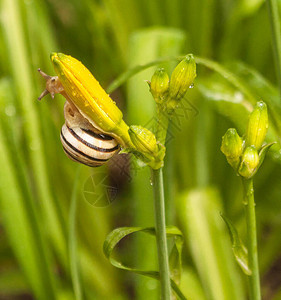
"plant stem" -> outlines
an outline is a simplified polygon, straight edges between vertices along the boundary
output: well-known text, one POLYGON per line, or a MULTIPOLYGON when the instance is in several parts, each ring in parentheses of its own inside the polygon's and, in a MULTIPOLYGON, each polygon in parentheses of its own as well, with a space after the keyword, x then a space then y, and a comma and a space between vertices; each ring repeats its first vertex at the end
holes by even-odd
POLYGON ((170 276, 169 267, 168 254, 166 233, 165 218, 165 205, 164 194, 163 175, 162 168, 156 170, 152 170, 153 174, 154 196, 155 221, 156 235, 158 255, 159 269, 160 276, 161 298, 163 300, 170 300, 171 298, 170 276))
POLYGON ((164 145, 165 145, 166 141, 167 134, 169 123, 169 115, 161 110, 158 106, 157 109, 157 124, 156 133, 157 141, 158 141, 164 145))
MULTIPOLYGON (((170 274, 169 267, 168 251, 167 242, 166 232, 165 209, 164 184, 163 181, 163 169, 162 168, 155 170, 152 169, 154 190, 154 199, 155 221, 156 237, 157 243, 158 259, 160 280, 161 296, 161 300, 170 300, 171 298, 170 274)), ((168 115, 163 112, 159 106, 157 108, 157 123, 156 134, 157 140, 165 146, 167 132, 169 123, 168 115)))
POLYGON ((249 284, 250 300, 261 300, 260 285, 259 272, 257 243, 256 226, 255 203, 254 198, 253 179, 242 179, 244 191, 244 202, 246 209, 247 234, 248 240, 248 255, 249 267, 253 273, 249 277, 249 284))
POLYGON ((281 99, 281 37, 280 26, 278 9, 278 5, 277 0, 267 0, 267 4, 269 16, 270 23, 271 27, 271 31, 273 47, 275 63, 276 70, 280 96, 281 99))

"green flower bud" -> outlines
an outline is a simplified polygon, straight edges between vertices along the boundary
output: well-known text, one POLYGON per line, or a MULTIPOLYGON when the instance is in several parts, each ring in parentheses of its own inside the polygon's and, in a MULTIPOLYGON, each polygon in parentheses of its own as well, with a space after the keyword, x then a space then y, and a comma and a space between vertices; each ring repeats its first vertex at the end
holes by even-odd
POLYGON ((152 154, 152 155, 158 151, 157 143, 155 135, 150 131, 142 126, 132 125, 129 129, 129 134, 132 142, 135 146, 138 151, 143 153, 152 154))
POLYGON ((171 104, 169 105, 171 108, 179 101, 180 101, 187 91, 190 86, 192 85, 194 80, 196 76, 196 65, 195 60, 192 54, 189 54, 177 65, 173 72, 171 76, 169 94, 169 99, 171 99, 171 104))
POLYGON ((258 101, 260 102, 257 102, 251 114, 250 113, 248 124, 246 136, 246 145, 249 146, 255 146, 258 151, 261 147, 264 141, 267 132, 268 126, 268 117, 267 108, 266 104, 262 101, 258 101))
POLYGON ((136 156, 148 165, 154 169, 160 169, 163 165, 163 161, 165 154, 165 147, 162 145, 157 143, 155 135, 147 129, 141 126, 132 125, 129 129, 129 134, 132 142, 135 148, 130 151, 136 155, 136 156))
POLYGON ((224 154, 226 157, 229 164, 236 170, 237 170, 239 164, 243 149, 243 141, 242 139, 238 134, 235 128, 229 128, 225 134, 222 138, 221 150, 224 154))
POLYGON ((259 164, 259 157, 257 149, 253 146, 250 146, 246 148, 243 154, 241 163, 238 171, 240 175, 246 178, 249 178, 253 176, 259 164))
POLYGON ((167 98, 169 87, 169 77, 165 69, 161 68, 156 70, 152 77, 150 85, 150 90, 154 98, 157 103, 162 104, 165 100, 166 96, 167 98))

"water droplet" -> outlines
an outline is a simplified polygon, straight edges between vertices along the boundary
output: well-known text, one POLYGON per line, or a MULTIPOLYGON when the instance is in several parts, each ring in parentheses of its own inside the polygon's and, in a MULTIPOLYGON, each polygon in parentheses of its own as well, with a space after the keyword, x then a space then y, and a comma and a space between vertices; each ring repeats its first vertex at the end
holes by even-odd
POLYGON ((194 84, 193 83, 188 87, 190 88, 194 88, 194 84))
POLYGON ((153 186, 154 182, 153 184, 153 180, 154 179, 150 178, 150 185, 153 186))

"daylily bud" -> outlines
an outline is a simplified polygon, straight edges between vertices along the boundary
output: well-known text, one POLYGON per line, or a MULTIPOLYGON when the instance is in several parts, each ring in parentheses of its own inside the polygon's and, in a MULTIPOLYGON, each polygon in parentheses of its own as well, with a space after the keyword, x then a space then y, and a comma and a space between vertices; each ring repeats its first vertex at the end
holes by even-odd
POLYGON ((51 53, 51 59, 55 70, 63 87, 66 98, 74 104, 79 111, 93 126, 97 128, 102 132, 111 134, 123 145, 132 147, 132 146, 128 132, 128 127, 125 123, 122 118, 123 117, 122 113, 113 101, 90 72, 81 62, 70 56, 60 53, 51 53))
POLYGON ((169 103, 168 107, 171 109, 175 108, 177 104, 182 98, 185 94, 188 89, 193 83, 194 80, 196 76, 196 65, 195 60, 192 54, 189 54, 177 65, 173 72, 171 76, 169 94, 169 103))
POLYGON ((131 151, 140 159, 148 165, 154 169, 158 169, 163 166, 163 161, 165 154, 165 147, 162 145, 157 143, 155 135, 151 131, 141 126, 131 125, 129 131, 129 133, 131 140, 135 147, 135 150, 131 151))
POLYGON ((254 146, 250 146, 246 148, 243 154, 241 164, 239 168, 239 174, 244 177, 247 178, 249 178, 254 175, 255 171, 259 164, 259 157, 258 152, 254 146))
POLYGON ((237 170, 240 160, 240 156, 242 155, 243 147, 243 141, 242 139, 234 128, 229 128, 225 134, 222 139, 221 150, 225 155, 229 164, 236 170, 237 170))
POLYGON ((165 69, 161 68, 156 70, 152 77, 150 85, 150 90, 154 98, 157 103, 162 104, 165 100, 168 94, 169 84, 169 77, 165 69))
POLYGON ((158 150, 156 138, 154 134, 150 131, 142 126, 132 125, 129 130, 129 134, 131 138, 132 143, 134 144, 137 150, 143 153, 152 154, 152 155, 156 153, 157 153, 158 150))
POLYGON ((266 104, 262 101, 258 101, 260 102, 257 102, 251 114, 250 113, 248 124, 246 136, 246 145, 249 146, 255 146, 258 151, 261 147, 264 141, 267 132, 268 126, 268 117, 267 108, 266 104))

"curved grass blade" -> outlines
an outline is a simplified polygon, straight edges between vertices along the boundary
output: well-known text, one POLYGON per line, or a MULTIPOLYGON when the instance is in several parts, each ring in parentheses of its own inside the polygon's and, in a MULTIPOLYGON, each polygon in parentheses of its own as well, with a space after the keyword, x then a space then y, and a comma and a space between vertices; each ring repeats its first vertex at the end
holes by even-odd
POLYGON ((69 249, 70 265, 71 275, 73 286, 75 297, 75 299, 79 300, 83 299, 80 281, 79 266, 77 251, 77 245, 76 228, 77 202, 77 198, 78 184, 81 171, 81 165, 79 165, 77 169, 75 178, 74 185, 71 198, 71 202, 69 216, 69 249))
MULTIPOLYGON (((114 258, 113 258, 112 254, 115 248, 121 240, 129 235, 134 233, 141 232, 156 236, 155 235, 155 229, 152 227, 122 227, 113 230, 107 237, 105 241, 103 246, 103 250, 105 255, 113 266, 117 268, 129 271, 141 275, 153 278, 159 280, 159 271, 153 271, 143 270, 126 266, 114 258)), ((172 226, 170 227, 166 227, 166 231, 167 237, 172 237, 175 239, 175 243, 174 247, 176 247, 171 251, 173 256, 172 261, 174 261, 175 255, 173 252, 177 250, 181 252, 183 241, 182 233, 180 231, 177 227, 172 226)), ((178 298, 183 300, 186 299, 180 290, 178 286, 173 278, 171 278, 171 285, 178 298)), ((181 265, 181 253, 177 253, 178 259, 179 259, 177 265, 181 265)), ((176 274, 178 275, 179 270, 176 274)), ((175 274, 175 272, 172 273, 175 274)))
MULTIPOLYGON (((222 66, 218 63, 208 59, 196 56, 195 57, 196 63, 204 66, 218 73, 219 74, 231 83, 238 89, 243 93, 250 99, 251 99, 253 104, 257 101, 254 96, 248 88, 240 81, 238 77, 227 69, 222 66)), ((173 56, 171 57, 161 58, 148 63, 143 65, 139 65, 132 68, 128 70, 123 73, 112 82, 107 89, 107 93, 111 93, 123 84, 130 78, 140 72, 150 67, 158 65, 162 63, 166 63, 172 61, 178 61, 182 60, 185 56, 173 56)))
MULTIPOLYGON (((218 112, 233 122, 238 131, 243 132, 245 131, 249 113, 253 107, 252 103, 246 95, 242 93, 237 87, 222 78, 216 74, 204 78, 198 79, 197 84, 200 91, 207 99, 211 101, 218 112)), ((279 110, 280 112, 280 108, 276 101, 276 94, 274 88, 259 75, 242 64, 231 64, 231 68, 239 78, 248 83, 248 88, 256 100, 262 99, 268 104, 270 119, 270 125, 267 133, 266 140, 269 144, 275 141, 279 141, 278 145, 277 145, 270 150, 270 155, 274 160, 279 162, 281 161, 280 148, 280 130, 281 120, 279 110), (260 86, 264 87, 262 92, 260 86)))
POLYGON ((222 214, 221 215, 221 216, 227 226, 231 240, 233 253, 238 264, 246 275, 250 275, 253 273, 252 272, 249 267, 248 262, 248 253, 247 249, 241 240, 236 229, 233 224, 227 217, 222 214))
POLYGON ((136 66, 124 72, 113 81, 106 90, 109 93, 111 93, 118 88, 127 81, 127 80, 135 75, 140 72, 154 66, 164 63, 176 60, 180 60, 180 58, 176 57, 167 57, 165 58, 161 58, 153 61, 146 64, 136 66))

